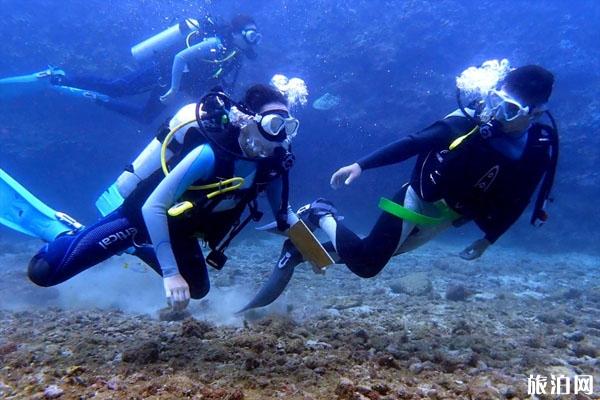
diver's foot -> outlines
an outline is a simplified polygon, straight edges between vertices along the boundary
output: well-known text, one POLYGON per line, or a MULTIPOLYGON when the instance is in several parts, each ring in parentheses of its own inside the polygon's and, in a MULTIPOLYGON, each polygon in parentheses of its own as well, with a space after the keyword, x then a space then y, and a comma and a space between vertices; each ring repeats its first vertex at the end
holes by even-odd
POLYGON ((41 79, 48 78, 52 85, 61 85, 63 82, 66 75, 64 70, 53 66, 49 65, 47 69, 43 71, 36 73, 37 77, 41 79))
POLYGON ((335 207, 332 202, 323 198, 319 198, 316 200, 298 209, 297 214, 299 218, 305 222, 311 231, 316 230, 319 226, 319 222, 322 217, 331 216, 338 222, 344 218, 338 215, 338 211, 335 207))
POLYGON ((175 94, 175 92, 171 89, 169 89, 164 95, 160 96, 160 99, 161 103, 165 104, 165 105, 170 103, 172 100, 175 94))

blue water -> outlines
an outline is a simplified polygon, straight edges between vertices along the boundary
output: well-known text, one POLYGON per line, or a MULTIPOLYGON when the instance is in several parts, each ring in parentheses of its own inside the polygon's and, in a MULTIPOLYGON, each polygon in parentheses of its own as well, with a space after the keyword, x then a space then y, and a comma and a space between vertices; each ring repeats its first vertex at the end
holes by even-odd
MULTIPOLYGON (((597 167, 600 139, 596 133, 600 117, 596 89, 600 84, 599 35, 600 5, 593 1, 401 1, 366 0, 350 2, 317 0, 297 1, 252 0, 248 1, 104 1, 98 0, 61 2, 0 0, 2 16, 0 23, 0 77, 36 72, 51 64, 71 71, 108 77, 121 75, 136 65, 129 52, 130 46, 160 31, 181 18, 209 13, 227 18, 241 11, 254 16, 264 37, 256 60, 245 63, 235 95, 239 96, 250 83, 267 81, 275 73, 301 77, 307 82, 310 93, 309 103, 328 92, 340 97, 340 106, 325 112, 306 106, 295 111, 303 126, 293 146, 298 160, 293 172, 292 200, 298 206, 321 195, 333 199, 346 216, 350 226, 366 232, 377 214, 376 201, 380 195, 392 195, 408 177, 413 161, 366 173, 355 186, 339 191, 331 190, 328 183, 332 171, 397 138, 423 128, 454 109, 454 78, 465 68, 491 58, 508 58, 515 66, 531 63, 541 64, 556 74, 556 87, 550 104, 562 134, 561 157, 549 223, 540 231, 527 226, 528 212, 511 232, 500 240, 506 245, 525 246, 532 251, 597 251, 599 219, 596 214, 600 177, 597 167)), ((0 166, 51 205, 86 221, 96 218, 93 202, 154 135, 160 120, 151 125, 141 125, 92 104, 47 94, 2 102, 0 110, 0 166)), ((466 244, 479 234, 469 228, 449 232, 444 239, 466 244)))

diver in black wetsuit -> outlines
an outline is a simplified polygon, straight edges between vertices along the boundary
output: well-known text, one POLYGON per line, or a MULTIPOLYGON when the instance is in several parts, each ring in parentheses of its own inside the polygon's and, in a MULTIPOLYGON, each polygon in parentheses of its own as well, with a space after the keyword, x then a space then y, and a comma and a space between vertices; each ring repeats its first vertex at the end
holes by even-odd
MULTIPOLYGON (((554 178, 558 154, 558 136, 553 118, 546 110, 546 104, 551 94, 554 78, 550 72, 538 66, 528 65, 508 72, 503 81, 472 109, 465 109, 459 101, 460 109, 421 131, 404 137, 337 171, 331 178, 331 185, 335 188, 350 184, 360 176, 362 171, 398 163, 416 156, 417 161, 410 180, 390 199, 381 199, 379 206, 383 211, 368 236, 361 238, 341 223, 336 210, 329 201, 321 199, 299 209, 298 216, 314 229, 320 227, 332 241, 323 245, 337 262, 346 264, 353 273, 364 278, 374 277, 384 268, 392 256, 407 252, 425 243, 437 234, 452 225, 459 226, 471 220, 483 231, 484 237, 477 240, 459 254, 463 259, 472 260, 477 258, 515 223, 527 206, 538 185, 542 182, 531 220, 532 224, 545 221, 547 217, 544 209, 554 178), (549 117, 553 126, 542 124, 539 120, 545 112, 549 117)), ((295 266, 304 260, 288 239, 282 250, 281 257, 270 278, 256 296, 243 310, 267 305, 280 295, 291 278, 295 266)))
POLYGON ((515 223, 527 206, 539 183, 544 179, 535 207, 531 222, 545 221, 547 217, 543 207, 552 186, 558 152, 558 139, 555 129, 537 121, 545 111, 554 81, 553 75, 542 67, 530 65, 518 68, 508 73, 500 88, 491 92, 481 110, 466 110, 468 117, 459 110, 418 133, 405 137, 337 171, 331 178, 332 187, 338 188, 355 180, 365 170, 401 162, 417 155, 417 160, 411 179, 390 201, 383 200, 380 206, 384 211, 368 236, 362 239, 326 212, 321 216, 315 207, 317 222, 331 238, 330 248, 334 248, 341 261, 360 277, 372 277, 379 273, 393 255, 404 253, 424 243, 445 228, 471 220, 483 231, 484 237, 476 241, 459 254, 463 259, 472 260, 477 258, 515 223), (485 124, 479 124, 473 116, 480 113, 487 116, 485 124))
MULTIPOLYGON (((331 185, 335 188, 351 184, 365 170, 398 163, 417 156, 417 161, 410 180, 390 199, 381 198, 379 206, 383 211, 368 236, 361 238, 341 223, 334 206, 327 200, 319 199, 301 208, 296 214, 312 229, 321 228, 331 240, 323 246, 337 262, 346 264, 353 273, 364 278, 374 277, 384 268, 392 256, 404 253, 422 245, 450 226, 459 226, 471 220, 484 232, 484 237, 477 240, 459 254, 463 259, 473 260, 481 256, 485 250, 509 229, 525 210, 538 185, 542 181, 531 220, 533 225, 548 219, 544 208, 552 187, 558 156, 558 133, 553 119, 546 107, 554 82, 553 74, 539 66, 529 65, 509 71, 495 89, 481 91, 485 97, 468 108, 462 106, 460 92, 458 97, 460 109, 421 131, 402 138, 335 172, 331 178, 331 185), (546 112, 553 126, 542 124, 539 119, 546 112)), ((256 295, 241 311, 266 306, 279 297, 303 258, 290 241, 286 239, 278 262, 268 280, 256 295)))

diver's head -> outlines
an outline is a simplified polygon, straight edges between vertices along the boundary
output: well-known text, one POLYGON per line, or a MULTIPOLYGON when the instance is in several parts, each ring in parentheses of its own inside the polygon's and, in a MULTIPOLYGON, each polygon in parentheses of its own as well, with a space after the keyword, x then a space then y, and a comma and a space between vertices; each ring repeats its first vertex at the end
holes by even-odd
POLYGON ((243 111, 236 109, 231 111, 236 115, 231 118, 233 123, 237 124, 240 128, 240 133, 238 141, 242 150, 246 156, 254 158, 263 158, 273 156, 277 148, 288 150, 292 139, 296 135, 299 125, 299 121, 291 116, 287 100, 281 92, 268 85, 257 84, 249 88, 246 92, 243 103, 247 110, 243 111))
POLYGON ((552 73, 537 65, 528 65, 511 70, 501 83, 499 90, 491 90, 485 100, 486 111, 489 115, 500 123, 503 132, 510 135, 519 135, 527 130, 535 120, 539 118, 547 109, 546 105, 551 94, 554 81, 554 77, 552 73))
POLYGON ((230 30, 233 44, 238 48, 244 51, 249 58, 255 58, 256 54, 255 49, 262 39, 262 34, 258 32, 257 26, 253 18, 247 15, 240 14, 233 18, 230 23, 230 30))

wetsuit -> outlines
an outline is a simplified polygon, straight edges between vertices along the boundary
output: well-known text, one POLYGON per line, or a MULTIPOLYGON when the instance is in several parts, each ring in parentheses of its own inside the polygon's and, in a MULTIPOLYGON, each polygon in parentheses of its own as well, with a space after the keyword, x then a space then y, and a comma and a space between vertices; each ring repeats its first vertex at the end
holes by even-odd
POLYGON ((164 56, 145 65, 117 79, 106 79, 93 76, 68 74, 54 79, 53 84, 93 91, 110 97, 98 99, 98 103, 111 110, 141 122, 150 122, 166 108, 160 101, 160 97, 168 88, 170 78, 175 91, 181 90, 193 98, 198 98, 208 90, 215 86, 219 85, 229 90, 235 83, 241 64, 241 57, 237 55, 223 62, 219 62, 229 54, 225 49, 224 41, 217 37, 210 37, 177 53, 173 58, 164 56), (121 97, 137 95, 150 92, 150 96, 145 104, 141 107, 122 100, 121 97), (229 81, 224 79, 229 76, 229 81))
MULTIPOLYGON (((141 182, 119 208, 96 223, 79 231, 60 236, 52 242, 45 245, 32 259, 29 266, 29 278, 39 286, 52 286, 60 283, 112 256, 133 247, 137 255, 163 277, 173 276, 180 273, 189 284, 191 298, 201 298, 209 292, 209 282, 205 260, 198 242, 199 235, 213 250, 238 222, 243 212, 261 191, 265 191, 274 213, 278 213, 282 206, 282 188, 280 172, 268 164, 228 157, 204 141, 197 128, 192 127, 182 134, 183 140, 174 147, 169 162, 172 169, 166 178, 160 169, 141 182), (207 200, 203 191, 187 190, 192 185, 203 185, 233 176, 243 177, 246 183, 238 190, 217 196, 214 200, 207 200), (167 211, 171 206, 183 200, 195 201, 196 205, 189 214, 177 217, 168 216, 167 211)), ((287 222, 293 225, 298 219, 288 206, 287 222)))
MULTIPOLYGON (((464 117, 450 116, 415 134, 406 136, 359 160, 358 164, 365 170, 398 163, 417 155, 417 161, 409 183, 393 196, 392 200, 416 212, 433 217, 439 216, 437 208, 432 205, 442 199, 449 208, 468 220, 473 220, 485 234, 485 238, 493 243, 516 221, 526 208, 537 186, 548 169, 550 161, 550 142, 547 132, 535 123, 516 145, 501 135, 485 139, 481 134, 472 134, 453 150, 449 150, 450 144, 459 137, 472 130, 475 125, 464 117)), ((369 235, 362 239, 339 222, 336 229, 335 248, 339 257, 354 273, 362 277, 372 277, 379 273, 393 255, 405 252, 422 244, 453 223, 452 219, 433 227, 418 226, 387 213, 382 213, 369 235)))

